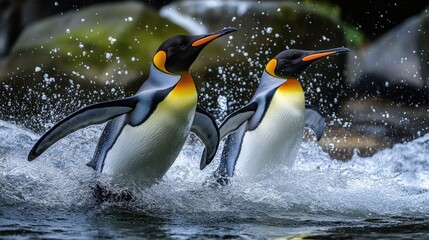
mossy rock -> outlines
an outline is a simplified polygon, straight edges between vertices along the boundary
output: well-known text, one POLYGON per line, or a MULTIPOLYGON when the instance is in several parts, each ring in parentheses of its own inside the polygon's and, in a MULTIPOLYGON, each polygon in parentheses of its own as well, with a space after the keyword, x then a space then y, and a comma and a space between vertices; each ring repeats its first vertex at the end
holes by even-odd
MULTIPOLYGON (((319 12, 315 8, 291 2, 241 1, 225 1, 214 3, 201 1, 181 1, 165 6, 161 13, 165 16, 174 16, 181 15, 185 19, 193 19, 196 24, 202 23, 202 28, 206 27, 210 31, 229 26, 236 27, 239 31, 231 35, 226 48, 227 54, 223 56, 227 59, 220 57, 219 61, 224 63, 221 69, 215 69, 210 73, 218 76, 216 82, 209 82, 211 86, 218 86, 206 89, 208 96, 224 96, 227 100, 228 108, 225 112, 230 112, 246 103, 250 99, 259 83, 259 79, 266 63, 278 53, 288 48, 306 49, 310 50, 334 48, 346 45, 345 35, 338 19, 324 12, 319 12)), ((333 113, 346 92, 343 77, 345 56, 341 55, 321 60, 310 67, 303 75, 301 79, 306 92, 308 102, 321 107, 325 114, 333 113)), ((214 112, 220 105, 204 98, 202 103, 214 112)), ((189 26, 188 30, 196 29, 200 24, 195 27, 189 26)), ((219 112, 222 118, 227 113, 219 112)))
POLYGON ((425 9, 421 14, 411 17, 365 47, 349 56, 350 62, 347 79, 354 93, 350 98, 343 102, 341 117, 349 120, 352 129, 368 136, 387 136, 391 143, 398 143, 415 139, 429 132, 429 122, 427 116, 427 110, 429 106, 429 45, 429 9, 425 9))
MULTIPOLYGON (((151 61, 154 54, 162 42, 173 35, 180 34, 187 34, 187 31, 161 16, 154 10, 141 3, 133 2, 128 3, 100 4, 54 16, 35 23, 24 30, 9 56, 0 65, 0 114, 1 118, 18 122, 23 124, 30 128, 43 131, 64 116, 87 104, 129 96, 137 91, 148 75, 151 61)), ((192 68, 196 73, 204 71, 205 64, 197 61, 192 68)), ((206 50, 213 54, 220 51, 221 47, 215 44, 206 50)))

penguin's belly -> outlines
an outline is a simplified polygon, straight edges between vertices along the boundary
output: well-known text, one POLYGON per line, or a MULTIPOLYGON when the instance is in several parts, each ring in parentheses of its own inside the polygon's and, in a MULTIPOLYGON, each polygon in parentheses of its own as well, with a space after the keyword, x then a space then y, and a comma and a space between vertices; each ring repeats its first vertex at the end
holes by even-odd
POLYGON ((246 132, 244 136, 242 146, 235 169, 238 176, 242 176, 254 178, 266 177, 283 166, 291 167, 294 162, 302 141, 304 129, 305 105, 304 96, 302 92, 295 93, 286 95, 276 92, 264 117, 257 128, 255 130, 246 132))
POLYGON ((113 146, 108 152, 105 159, 102 172, 112 177, 112 183, 123 183, 127 184, 131 183, 136 184, 151 185, 161 178, 169 169, 180 152, 189 133, 190 127, 193 121, 196 105, 196 94, 186 101, 170 94, 167 99, 160 103, 156 109, 146 121, 140 125, 134 127, 129 125, 125 126, 113 146))

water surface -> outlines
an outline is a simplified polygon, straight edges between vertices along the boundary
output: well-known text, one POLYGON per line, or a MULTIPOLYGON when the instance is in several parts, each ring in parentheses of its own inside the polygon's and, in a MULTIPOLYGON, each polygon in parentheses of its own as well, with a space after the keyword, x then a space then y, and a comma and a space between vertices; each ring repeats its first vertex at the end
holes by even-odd
POLYGON ((134 238, 138 237, 157 238, 277 238, 297 236, 313 239, 330 238, 422 238, 429 238, 429 134, 411 142, 396 145, 369 158, 354 157, 350 162, 334 161, 313 142, 304 142, 296 163, 292 169, 282 168, 273 177, 254 183, 234 179, 227 188, 213 188, 208 186, 211 174, 218 164, 219 158, 203 171, 199 171, 199 157, 203 146, 190 139, 174 165, 161 182, 148 189, 132 186, 136 201, 131 202, 97 204, 92 194, 92 187, 97 177, 94 171, 85 165, 91 158, 102 126, 91 127, 73 134, 53 146, 34 162, 27 162, 26 155, 39 136, 14 124, 0 121, 0 238, 57 238, 61 239, 92 238, 134 238))

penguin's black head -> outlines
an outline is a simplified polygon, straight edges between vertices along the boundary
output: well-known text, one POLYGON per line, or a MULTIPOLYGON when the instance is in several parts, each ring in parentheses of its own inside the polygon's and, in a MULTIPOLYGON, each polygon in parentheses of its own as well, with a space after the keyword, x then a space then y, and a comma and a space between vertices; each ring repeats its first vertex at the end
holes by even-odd
POLYGON ((172 37, 168 39, 163 43, 162 43, 154 57, 153 60, 154 65, 160 70, 164 72, 169 73, 179 74, 188 71, 190 67, 201 51, 206 45, 215 39, 222 36, 238 30, 235 28, 227 28, 212 33, 200 35, 177 35, 172 37))
POLYGON ((317 51, 309 51, 293 49, 284 51, 278 54, 274 59, 270 60, 266 67, 266 70, 269 74, 285 78, 290 77, 297 77, 312 63, 321 58, 336 54, 343 53, 351 51, 346 48, 336 48, 334 49, 323 50, 317 51))

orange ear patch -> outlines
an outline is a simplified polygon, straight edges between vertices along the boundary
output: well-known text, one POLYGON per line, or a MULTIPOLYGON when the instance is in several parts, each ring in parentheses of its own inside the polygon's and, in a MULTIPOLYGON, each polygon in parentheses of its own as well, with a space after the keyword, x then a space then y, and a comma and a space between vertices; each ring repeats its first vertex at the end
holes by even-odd
POLYGON ((166 73, 172 74, 165 68, 166 58, 166 52, 164 51, 158 51, 155 55, 153 59, 153 62, 156 67, 160 70, 166 73))
POLYGON ((275 69, 277 65, 277 60, 275 59, 271 59, 266 66, 265 70, 271 75, 273 76, 277 76, 275 74, 275 69))

